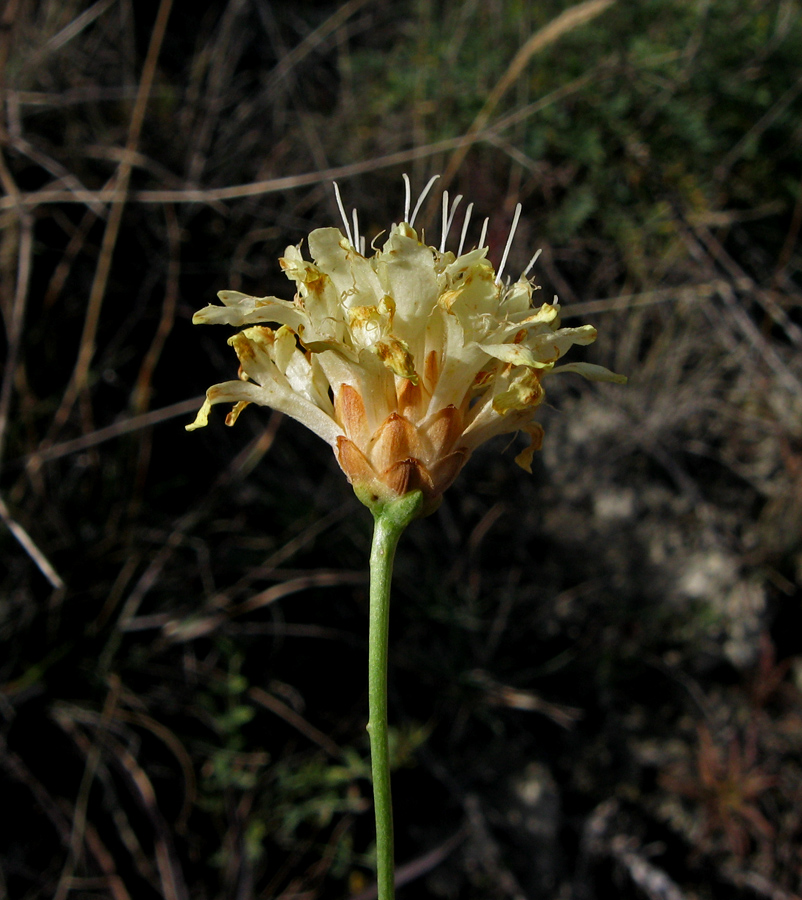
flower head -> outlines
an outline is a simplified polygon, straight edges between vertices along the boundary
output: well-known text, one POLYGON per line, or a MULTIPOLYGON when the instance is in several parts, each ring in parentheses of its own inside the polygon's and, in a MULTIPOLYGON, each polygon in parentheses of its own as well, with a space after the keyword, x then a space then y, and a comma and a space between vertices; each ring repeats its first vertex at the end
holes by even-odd
POLYGON ((544 397, 542 382, 556 372, 575 372, 595 380, 622 382, 626 379, 592 363, 555 364, 573 344, 587 345, 597 338, 593 326, 560 328, 558 302, 531 305, 535 288, 526 275, 536 256, 516 283, 503 282, 501 275, 520 211, 519 207, 498 273, 486 258, 485 225, 477 248, 462 253, 472 205, 468 207, 457 254, 444 248, 460 197, 449 206, 444 193, 442 240, 439 248, 424 244, 412 225, 431 182, 410 216, 409 182, 404 222, 392 227, 382 247, 367 257, 364 238, 359 236, 356 211, 350 224, 337 194, 346 233, 336 228, 317 229, 308 236, 310 263, 296 246, 288 246, 279 264, 297 289, 293 301, 271 297, 257 298, 229 290, 218 293, 223 306, 209 306, 194 315, 193 323, 218 323, 247 327, 229 339, 240 361, 239 379, 212 386, 190 430, 207 425, 210 406, 224 401, 235 404, 225 420, 231 426, 249 403, 270 406, 302 422, 332 446, 338 462, 362 500, 368 504, 422 491, 425 512, 432 511, 476 447, 498 434, 525 431, 530 443, 515 459, 520 466, 530 472, 533 453, 541 446, 542 428, 533 418, 544 397))

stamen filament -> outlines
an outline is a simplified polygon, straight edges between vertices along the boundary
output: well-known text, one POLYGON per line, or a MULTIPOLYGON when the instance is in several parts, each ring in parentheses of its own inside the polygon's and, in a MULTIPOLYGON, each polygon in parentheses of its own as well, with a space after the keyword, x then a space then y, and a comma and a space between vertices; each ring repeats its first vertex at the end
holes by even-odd
POLYGON ((360 248, 360 243, 358 221, 358 213, 356 207, 352 211, 353 229, 352 240, 352 244, 358 252, 360 248))
POLYGON ((467 208, 457 253, 457 257, 461 255, 469 224, 474 204, 471 202, 467 208))
POLYGON ((354 244, 348 219, 343 203, 337 182, 332 182, 334 189, 338 208, 344 225, 345 233, 352 245, 354 244))
POLYGON ((450 212, 446 216, 447 208, 448 192, 445 191, 443 197, 443 228, 440 249, 441 253, 445 251, 445 247, 446 241, 455 217, 456 210, 464 195, 457 195, 451 205, 450 212))
POLYGON ((497 273, 495 283, 500 285, 503 271, 519 220, 522 208, 521 203, 517 203, 510 231, 507 241, 497 273))
POLYGON ((542 252, 542 249, 538 249, 534 254, 527 265, 523 272, 521 276, 521 281, 525 278, 531 270, 535 264, 542 252))
POLYGON ((402 176, 405 186, 405 196, 404 217, 403 221, 409 223, 409 218, 411 203, 411 186, 409 176, 403 172, 402 176))
POLYGON ((488 227, 489 223, 489 217, 486 217, 484 220, 480 237, 477 247, 481 248, 486 246, 485 241, 488 227))
POLYGON ((439 179, 440 175, 433 175, 430 179, 420 195, 417 202, 411 217, 408 223, 410 226, 414 226, 414 222, 418 212, 435 181, 439 179))

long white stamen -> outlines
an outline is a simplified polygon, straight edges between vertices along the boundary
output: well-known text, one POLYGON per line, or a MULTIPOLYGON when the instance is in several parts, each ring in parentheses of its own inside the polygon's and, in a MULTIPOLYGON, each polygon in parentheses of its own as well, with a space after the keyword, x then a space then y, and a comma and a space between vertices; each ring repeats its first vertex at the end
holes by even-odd
POLYGON ((480 237, 477 247, 482 248, 486 246, 485 242, 489 221, 489 217, 486 217, 484 220, 480 237))
POLYGON ((439 249, 441 253, 445 251, 445 244, 447 235, 448 219, 448 201, 449 197, 447 189, 442 194, 442 217, 441 240, 439 249))
POLYGON ((408 224, 413 227, 415 218, 432 186, 440 176, 438 175, 433 175, 430 179, 420 195, 408 224))
POLYGON ((403 172, 402 176, 405 186, 405 196, 404 217, 403 221, 409 223, 409 218, 411 203, 411 186, 409 176, 403 172))
POLYGON ((345 229, 345 233, 349 241, 353 246, 353 240, 348 220, 342 200, 337 182, 332 182, 333 184, 337 203, 345 229))
POLYGON ((360 242, 358 222, 358 213, 356 207, 352 211, 353 229, 352 240, 352 244, 358 252, 360 247, 360 242))
POLYGON ((510 231, 500 264, 496 276, 495 283, 500 285, 503 271, 519 220, 522 208, 521 203, 517 203, 510 231))
POLYGON ((456 211, 459 204, 463 198, 463 195, 457 195, 451 205, 447 219, 445 218, 446 206, 445 202, 448 192, 444 192, 444 205, 443 210, 444 214, 443 233, 441 239, 440 251, 444 253, 446 241, 454 220, 456 211))
POLYGON ((471 216, 472 211, 474 204, 470 203, 467 208, 457 253, 457 257, 461 255, 471 216))
POLYGON ((525 278, 531 270, 535 264, 542 252, 542 249, 538 249, 532 257, 523 272, 521 276, 521 281, 525 278))
POLYGON ((365 236, 360 236, 360 246, 359 250, 362 256, 366 256, 366 240, 365 236))

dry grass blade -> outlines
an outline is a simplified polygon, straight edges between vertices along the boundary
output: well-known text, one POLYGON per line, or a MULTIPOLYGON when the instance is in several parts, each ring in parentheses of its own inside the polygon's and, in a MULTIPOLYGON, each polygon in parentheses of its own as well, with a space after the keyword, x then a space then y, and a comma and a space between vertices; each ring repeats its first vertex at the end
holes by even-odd
POLYGON ((272 91, 282 81, 286 78, 290 71, 319 46, 361 8, 374 1, 372 0, 348 0, 328 18, 323 22, 289 52, 285 54, 270 74, 266 87, 267 91, 272 91))
POLYGON ((86 823, 85 838, 87 846, 105 875, 105 882, 102 886, 107 888, 113 900, 131 900, 131 896, 126 889, 122 878, 117 874, 113 856, 103 843, 97 830, 91 823, 86 823))
POLYGON ((643 853, 639 852, 635 843, 632 839, 624 835, 619 835, 612 838, 610 842, 610 848, 614 856, 625 869, 634 883, 639 887, 650 900, 686 900, 686 895, 668 875, 648 860, 643 853))
MULTIPOLYGON (((78 16, 49 40, 45 46, 44 52, 53 52, 64 46, 80 34, 86 28, 115 4, 119 0, 97 0, 94 4, 78 16)), ((35 61, 40 62, 40 56, 35 61)))
MULTIPOLYGON (((598 16, 613 4, 616 0, 587 0, 560 14, 546 26, 533 34, 519 50, 496 85, 466 133, 466 139, 478 135, 486 126, 493 112, 501 99, 517 80, 532 57, 567 33, 598 16)), ((438 186, 441 191, 447 190, 470 149, 471 142, 467 141, 454 152, 443 173, 438 186)), ((433 198, 429 202, 426 212, 426 221, 430 220, 435 210, 437 199, 433 198)))
POLYGON ((684 286, 658 289, 632 294, 624 294, 606 299, 589 300, 570 304, 561 310, 561 319, 568 319, 650 306, 663 303, 703 301, 715 296, 727 283, 723 279, 684 286))
POLYGON ((171 730, 145 713, 135 710, 130 711, 118 710, 117 718, 140 726, 153 734, 168 747, 175 757, 181 768, 184 780, 184 798, 180 812, 176 819, 175 828, 178 833, 184 833, 193 806, 196 800, 196 780, 192 760, 185 747, 171 730))
MULTIPOLYGON (((467 837, 467 830, 463 828, 457 832, 437 847, 425 854, 405 864, 398 866, 396 873, 396 887, 401 887, 408 884, 432 871, 448 858, 467 837)), ((376 900, 379 891, 375 884, 350 898, 350 900, 376 900)))
MULTIPOLYGON (((126 201, 147 204, 206 204, 212 206, 221 202, 276 194, 345 179, 394 167, 473 145, 486 140, 495 139, 500 129, 509 127, 534 114, 550 103, 579 89, 585 82, 584 77, 559 91, 528 107, 524 116, 511 115, 503 120, 501 124, 476 132, 370 158, 359 162, 301 174, 268 179, 220 188, 196 188, 129 191, 126 201)), ((46 187, 38 191, 20 194, 16 201, 9 197, 0 198, 0 211, 16 207, 33 208, 48 204, 75 203, 90 205, 97 203, 113 203, 116 195, 114 188, 105 188, 95 191, 75 191, 46 187)))
POLYGON ((11 312, 7 319, 7 339, 8 349, 2 384, 0 391, 0 464, 2 463, 13 389, 19 357, 32 262, 33 224, 29 215, 20 211, 18 215, 19 235, 18 270, 15 295, 11 312))
MULTIPOLYGON (((0 18, 0 97, 6 97, 6 78, 8 59, 10 51, 13 27, 21 4, 21 0, 8 0, 0 18)), ((6 132, 6 126, 5 117, 3 114, 0 118, 0 143, 5 142, 6 132)))
MULTIPOLYGON (((112 679, 112 685, 101 715, 81 708, 62 705, 53 710, 53 718, 72 738, 85 755, 86 761, 84 773, 76 802, 72 828, 71 851, 65 865, 55 896, 56 900, 65 900, 75 885, 75 870, 81 859, 84 846, 92 851, 92 841, 87 835, 93 825, 86 819, 90 787, 97 777, 103 775, 112 763, 119 767, 151 824, 156 872, 140 871, 152 884, 154 876, 164 900, 186 900, 188 894, 172 838, 170 829, 159 808, 155 790, 149 777, 129 749, 113 736, 114 724, 127 719, 126 713, 120 716, 117 707, 121 686, 117 679, 112 679), (78 725, 92 729, 94 737, 90 739, 78 725)), ((144 860, 146 870, 153 868, 148 860, 144 860)), ((149 728, 150 724, 141 720, 137 723, 149 728)), ((120 835, 127 845, 132 841, 120 835)), ((134 853, 142 852, 137 845, 134 853)), ((104 868, 102 857, 98 862, 104 868)))
MULTIPOLYGON (((333 587, 348 584, 360 584, 366 582, 366 576, 360 572, 337 571, 314 573, 283 582, 257 594, 246 601, 218 612, 187 620, 171 620, 163 624, 162 632, 172 642, 183 642, 195 640, 212 633, 228 620, 270 605, 290 595, 318 587, 333 587)), ((120 628, 124 630, 139 630, 141 626, 137 620, 130 619, 120 628)))
POLYGON ((248 691, 248 696, 255 702, 274 713, 318 746, 334 759, 340 759, 343 754, 338 744, 310 723, 288 705, 263 689, 256 687, 251 687, 248 691))
POLYGON ((54 589, 61 591, 65 588, 65 583, 55 569, 24 528, 13 519, 4 501, 0 497, 0 517, 4 523, 54 589))
MULTIPOLYGON (((80 739, 75 723, 70 715, 64 709, 54 709, 53 716, 55 721, 80 744, 84 744, 85 754, 85 764, 75 803, 68 853, 53 900, 65 900, 70 891, 75 869, 82 859, 90 791, 101 763, 102 752, 99 741, 89 742, 80 739)), ((114 679, 105 699, 100 721, 102 727, 112 718, 119 699, 120 682, 114 679)))
POLYGON ((162 893, 164 900, 188 900, 189 896, 173 845, 170 833, 170 829, 159 810, 155 791, 148 776, 127 748, 117 744, 116 750, 117 758, 126 771, 140 798, 142 804, 152 824, 154 833, 154 853, 159 874, 162 893))
POLYGON ((725 180, 733 166, 743 153, 748 144, 764 133, 791 105, 802 92, 802 76, 800 76, 795 83, 791 86, 750 130, 742 136, 716 168, 714 175, 719 182, 725 180))
POLYGON ((70 844, 70 824, 57 802, 40 782, 30 771, 22 759, 8 748, 5 737, 0 734, 0 766, 10 774, 13 780, 25 785, 34 797, 38 805, 50 821, 60 840, 63 847, 68 848, 70 844))
POLYGON ((138 415, 92 432, 75 439, 56 444, 44 449, 35 451, 24 459, 25 465, 35 469, 47 462, 80 452, 121 436, 152 427, 158 424, 196 411, 205 398, 201 396, 178 402, 169 406, 138 415))
POLYGON ((179 258, 180 230, 174 207, 165 203, 164 210, 167 227, 169 258, 162 312, 153 340, 142 362, 132 398, 132 405, 135 415, 143 415, 148 406, 152 389, 151 383, 154 371, 159 360, 168 336, 173 326, 179 289, 180 262, 179 258))
MULTIPOLYGON (((51 434, 57 433, 67 420, 76 400, 86 386, 90 367, 95 351, 95 340, 113 256, 122 220, 133 164, 130 157, 126 155, 120 164, 112 194, 112 206, 104 233, 98 263, 89 297, 83 332, 80 341, 77 361, 69 383, 51 426, 51 434)), ((160 53, 173 0, 161 0, 151 38, 130 123, 126 147, 127 154, 133 154, 138 144, 160 53)))
POLYGON ((184 542, 187 533, 200 519, 214 501, 220 491, 239 478, 244 477, 263 457, 271 447, 281 419, 281 414, 273 413, 264 432, 251 442, 229 465, 219 476, 203 500, 178 519, 166 541, 140 577, 124 603, 117 622, 117 636, 108 643, 99 663, 102 669, 108 665, 117 649, 120 634, 125 631, 136 615, 142 601, 158 581, 164 567, 177 548, 184 542))

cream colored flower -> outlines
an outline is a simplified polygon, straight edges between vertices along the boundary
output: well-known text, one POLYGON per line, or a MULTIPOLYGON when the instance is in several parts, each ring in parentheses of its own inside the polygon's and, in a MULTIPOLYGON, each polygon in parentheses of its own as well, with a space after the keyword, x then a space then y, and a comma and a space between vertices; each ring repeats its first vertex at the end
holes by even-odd
POLYGON ((389 499, 419 488, 425 496, 425 512, 433 509, 476 447, 496 435, 524 430, 530 442, 515 461, 530 473, 533 453, 541 446, 542 428, 533 418, 544 397, 542 382, 556 372, 576 372, 590 379, 623 383, 626 379, 599 366, 583 363, 555 365, 573 344, 587 345, 597 338, 591 325, 560 329, 558 302, 532 307, 533 286, 524 273, 516 283, 503 283, 501 275, 520 210, 519 206, 498 274, 487 259, 483 232, 477 248, 462 254, 471 209, 469 205, 457 255, 444 248, 460 197, 450 207, 444 193, 442 241, 439 249, 423 243, 412 225, 426 190, 410 217, 409 181, 405 221, 392 227, 382 247, 367 257, 355 212, 351 226, 339 201, 346 229, 324 228, 313 231, 307 240, 313 263, 305 260, 299 247, 289 246, 279 263, 296 288, 295 299, 257 298, 229 290, 218 293, 223 306, 209 306, 195 314, 193 322, 249 326, 229 339, 240 361, 239 379, 212 386, 190 430, 207 425, 210 406, 224 401, 235 404, 225 420, 231 426, 248 403, 272 407, 300 421, 332 446, 339 464, 364 502, 389 499))

